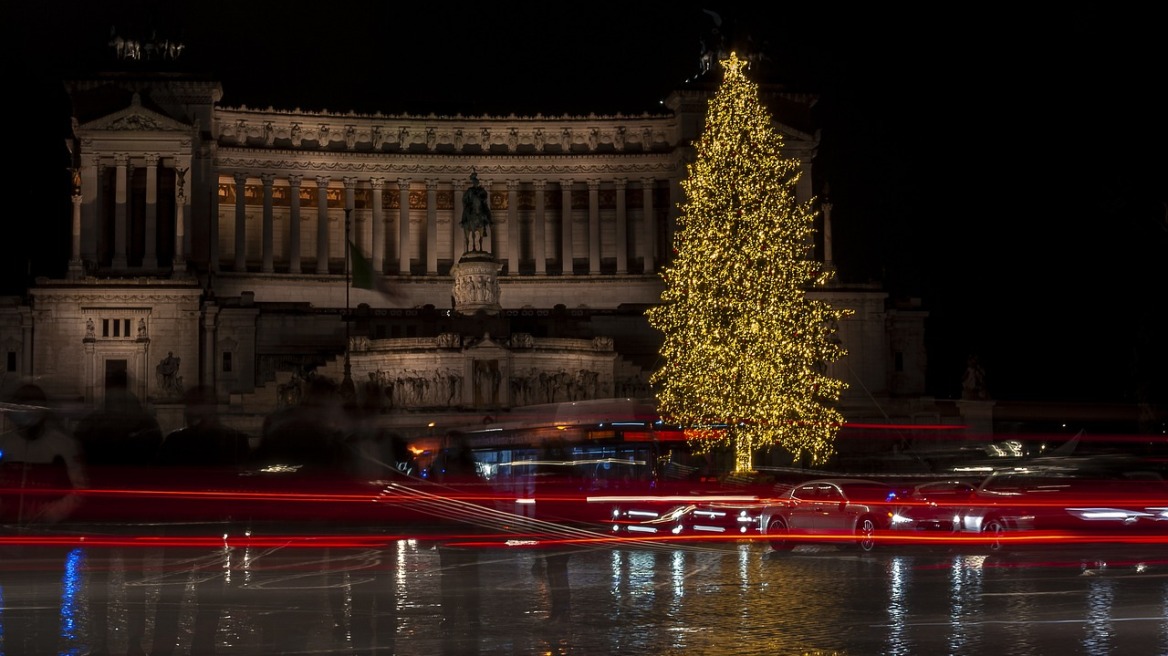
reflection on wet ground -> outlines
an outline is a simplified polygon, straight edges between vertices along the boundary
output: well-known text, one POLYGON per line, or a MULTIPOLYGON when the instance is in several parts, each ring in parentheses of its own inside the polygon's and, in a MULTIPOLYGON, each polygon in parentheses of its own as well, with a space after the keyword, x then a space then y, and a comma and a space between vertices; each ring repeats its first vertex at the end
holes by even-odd
POLYGON ((6 654, 32 654, 16 644, 31 629, 19 621, 51 607, 61 653, 84 655, 100 643, 98 616, 106 614, 109 653, 126 653, 135 633, 146 653, 202 653, 239 654, 347 654, 351 653, 442 654, 952 654, 993 653, 1005 656, 1168 653, 1168 559, 1153 554, 1099 549, 994 555, 906 550, 865 553, 835 546, 801 546, 790 553, 773 553, 757 542, 703 546, 649 545, 550 552, 531 549, 484 549, 445 554, 425 543, 403 539, 384 549, 278 548, 187 551, 88 547, 28 552, 3 560, 3 609, 0 613, 6 654))

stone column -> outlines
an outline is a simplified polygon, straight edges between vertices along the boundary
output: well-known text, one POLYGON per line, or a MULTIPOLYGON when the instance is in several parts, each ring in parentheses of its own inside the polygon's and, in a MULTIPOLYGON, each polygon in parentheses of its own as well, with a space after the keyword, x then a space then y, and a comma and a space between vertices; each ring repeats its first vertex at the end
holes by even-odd
POLYGON ((506 244, 508 267, 509 275, 519 275, 519 258, 521 242, 521 234, 518 210, 518 197, 519 181, 514 179, 506 181, 508 197, 506 244))
POLYGON ((90 261, 96 261, 98 250, 99 217, 104 213, 101 208, 105 205, 101 200, 101 191, 98 182, 104 169, 102 158, 97 155, 93 155, 88 166, 82 166, 81 173, 82 216, 81 235, 82 246, 81 250, 83 263, 87 257, 90 261))
POLYGON ((627 179, 618 177, 615 181, 616 217, 616 233, 615 237, 616 257, 616 273, 621 275, 628 274, 628 246, 626 196, 627 179))
POLYGON ((833 245, 832 232, 831 213, 833 206, 831 202, 823 202, 821 206, 824 219, 823 218, 824 262, 827 269, 834 269, 833 256, 833 245))
POLYGON ((669 196, 670 200, 669 209, 666 225, 666 232, 665 236, 666 240, 665 259, 672 261, 673 244, 677 225, 677 219, 680 211, 679 206, 683 199, 684 193, 680 183, 680 179, 674 178, 670 178, 669 183, 669 196))
POLYGON ((640 240, 639 249, 643 264, 643 273, 650 273, 654 271, 656 237, 656 227, 654 201, 655 178, 645 176, 642 180, 642 236, 640 240))
POLYGON ((456 179, 452 184, 454 197, 452 223, 452 248, 453 260, 456 265, 459 262, 465 250, 465 238, 461 225, 461 221, 463 210, 463 195, 465 192, 466 182, 460 179, 456 179))
POLYGON ((209 202, 207 215, 209 219, 208 224, 208 265, 211 271, 217 273, 221 270, 219 236, 220 238, 220 202, 219 204, 221 182, 218 176, 209 172, 211 168, 210 163, 204 162, 200 168, 208 170, 207 177, 209 181, 213 176, 212 188, 208 190, 209 202))
POLYGON ((805 155, 800 158, 800 170, 805 173, 800 176, 796 184, 796 201, 800 204, 804 203, 811 199, 814 194, 812 184, 812 177, 810 174, 812 164, 810 156, 805 155))
POLYGON ((262 249, 262 273, 274 273, 274 252, 273 186, 275 177, 272 173, 264 173, 260 175, 263 187, 262 249))
POLYGON ((407 276, 410 272, 410 251, 409 200, 409 190, 410 180, 406 178, 398 178, 399 194, 399 238, 398 243, 399 273, 407 276))
POLYGON ((485 232, 482 241, 482 249, 487 252, 492 254, 493 258, 502 262, 500 256, 505 255, 502 251, 505 241, 505 236, 500 233, 500 223, 499 216, 496 212, 497 208, 492 205, 493 198, 492 193, 495 188, 495 181, 480 181, 480 183, 487 192, 487 205, 490 209, 493 224, 489 231, 489 237, 485 232))
POLYGON ((200 384, 209 386, 217 390, 215 373, 219 356, 216 349, 217 339, 217 323, 219 308, 214 302, 209 302, 204 305, 202 320, 203 326, 203 351, 201 379, 200 384))
POLYGON ((145 212, 144 223, 144 249, 142 263, 142 268, 149 269, 156 269, 158 265, 157 252, 157 227, 158 215, 157 198, 159 154, 151 153, 146 155, 145 161, 146 165, 145 212))
POLYGON ((379 274, 384 272, 385 237, 384 230, 383 197, 384 178, 376 177, 370 179, 372 191, 372 234, 371 238, 372 244, 371 254, 372 258, 372 266, 375 272, 379 274))
MULTIPOLYGON (((357 183, 357 178, 349 176, 345 176, 343 180, 344 191, 345 195, 344 200, 344 208, 348 213, 351 224, 347 226, 343 226, 343 231, 348 230, 348 238, 363 254, 368 252, 365 244, 362 239, 361 231, 356 229, 356 217, 354 216, 355 202, 355 191, 357 183)), ((348 244, 344 245, 346 256, 348 258, 348 244)))
POLYGON ((437 205, 436 196, 438 181, 434 179, 427 179, 425 183, 427 192, 427 206, 426 215, 427 219, 426 246, 426 275, 437 275, 437 218, 436 213, 437 205))
POLYGON ((300 192, 303 175, 289 175, 290 208, 288 242, 289 272, 293 274, 301 274, 301 215, 300 192))
POLYGON ((34 341, 32 319, 31 314, 22 312, 21 321, 22 344, 21 347, 22 353, 20 366, 19 368, 25 376, 32 376, 33 372, 33 350, 34 341))
POLYGON ((532 226, 532 244, 536 275, 546 275, 546 246, 545 242, 546 202, 546 180, 541 179, 533 181, 535 200, 535 214, 532 226))
POLYGON ((96 342, 90 339, 86 339, 83 344, 84 358, 84 363, 82 367, 84 379, 84 400, 87 404, 91 404, 95 402, 96 386, 95 387, 96 375, 96 342))
POLYGON ((234 252, 234 271, 243 272, 247 271, 246 262, 246 200, 245 195, 247 175, 243 173, 235 173, 234 178, 236 189, 235 217, 234 252))
POLYGON ((176 163, 175 174, 176 179, 175 194, 174 256, 172 266, 174 273, 185 273, 187 268, 186 231, 186 217, 189 213, 188 204, 189 198, 186 192, 186 175, 190 169, 190 161, 187 159, 181 162, 176 163))
POLYGON ((600 242, 599 192, 600 179, 592 179, 587 181, 589 192, 589 273, 595 275, 600 273, 600 263, 601 259, 600 242))
POLYGON ((317 255, 316 274, 325 274, 329 273, 329 240, 327 188, 330 180, 329 176, 317 176, 316 181, 318 189, 317 208, 317 255))
POLYGON ((572 208, 571 195, 573 180, 569 179, 564 179, 559 182, 562 192, 561 215, 561 258, 563 275, 572 275, 574 266, 573 261, 572 236, 572 208))
MULTIPOLYGON (((83 197, 79 183, 75 182, 75 186, 71 197, 72 203, 72 211, 71 258, 68 265, 68 279, 75 280, 81 278, 84 274, 81 256, 81 222, 83 197)), ((76 171, 75 176, 80 174, 76 171)))
POLYGON ((116 173, 115 194, 114 251, 112 263, 112 269, 124 269, 127 265, 127 209, 128 173, 129 162, 127 154, 115 154, 116 173))

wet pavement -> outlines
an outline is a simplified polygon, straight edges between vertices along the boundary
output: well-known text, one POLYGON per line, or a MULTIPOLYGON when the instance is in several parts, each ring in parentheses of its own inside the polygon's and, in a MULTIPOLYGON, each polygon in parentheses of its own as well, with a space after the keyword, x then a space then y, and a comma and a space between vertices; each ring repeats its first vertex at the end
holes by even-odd
POLYGON ((105 616, 108 653, 329 654, 474 655, 501 654, 890 654, 994 654, 998 656, 1168 654, 1168 562, 1155 554, 1102 548, 992 555, 892 548, 870 554, 839 547, 800 547, 791 553, 776 554, 760 543, 606 545, 554 552, 523 545, 442 553, 425 542, 398 540, 382 548, 265 545, 240 549, 185 549, 145 547, 75 547, 26 549, 3 559, 1 627, 6 656, 97 653, 105 616), (51 629, 55 646, 47 647, 24 640, 38 620, 51 629))

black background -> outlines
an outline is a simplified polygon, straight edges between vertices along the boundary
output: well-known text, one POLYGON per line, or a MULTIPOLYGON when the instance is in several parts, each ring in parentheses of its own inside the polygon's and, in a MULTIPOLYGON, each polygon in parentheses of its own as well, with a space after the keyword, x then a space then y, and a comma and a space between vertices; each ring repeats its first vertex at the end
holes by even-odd
POLYGON ((835 258, 843 282, 881 281, 894 299, 920 299, 928 313, 929 389, 938 398, 956 398, 967 354, 979 354, 994 399, 1165 403, 1166 351, 1162 318, 1168 287, 1168 176, 1164 95, 1168 69, 1154 11, 1100 3, 1044 12, 983 4, 918 10, 884 4, 857 8, 827 2, 804 7, 762 3, 609 2, 565 3, 212 2, 4 3, 8 124, 17 141, 10 144, 0 293, 20 294, 35 275, 62 276, 69 254, 68 156, 63 148, 70 117, 61 79, 111 63, 110 33, 177 39, 185 43, 184 64, 222 80, 225 106, 373 113, 611 114, 652 111, 667 92, 696 74, 700 39, 709 38, 718 16, 722 33, 740 40, 749 35, 765 54, 769 79, 821 96, 813 117, 821 132, 816 187, 831 183, 835 258))

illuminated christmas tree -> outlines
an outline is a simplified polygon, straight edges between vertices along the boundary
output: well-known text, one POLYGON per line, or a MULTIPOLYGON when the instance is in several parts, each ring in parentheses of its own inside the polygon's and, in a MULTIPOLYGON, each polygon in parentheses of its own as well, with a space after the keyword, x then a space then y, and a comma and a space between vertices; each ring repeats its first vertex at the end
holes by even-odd
POLYGON ((783 157, 783 141, 759 98, 758 87, 745 76, 746 63, 733 53, 722 63, 725 79, 710 103, 704 130, 697 144, 697 156, 682 184, 685 194, 674 243, 676 258, 661 272, 666 285, 661 304, 647 311, 648 322, 664 334, 660 368, 652 375, 662 419, 683 426, 691 443, 701 451, 724 445, 733 447, 736 473, 752 471, 754 451, 773 445, 787 449, 796 461, 806 456, 819 463, 834 453, 834 440, 843 419, 835 405, 847 384, 826 375, 826 365, 846 354, 835 337, 839 320, 852 312, 807 296, 808 288, 826 285, 832 273, 813 258, 814 200, 799 204, 794 193, 801 172, 798 160, 783 157))

